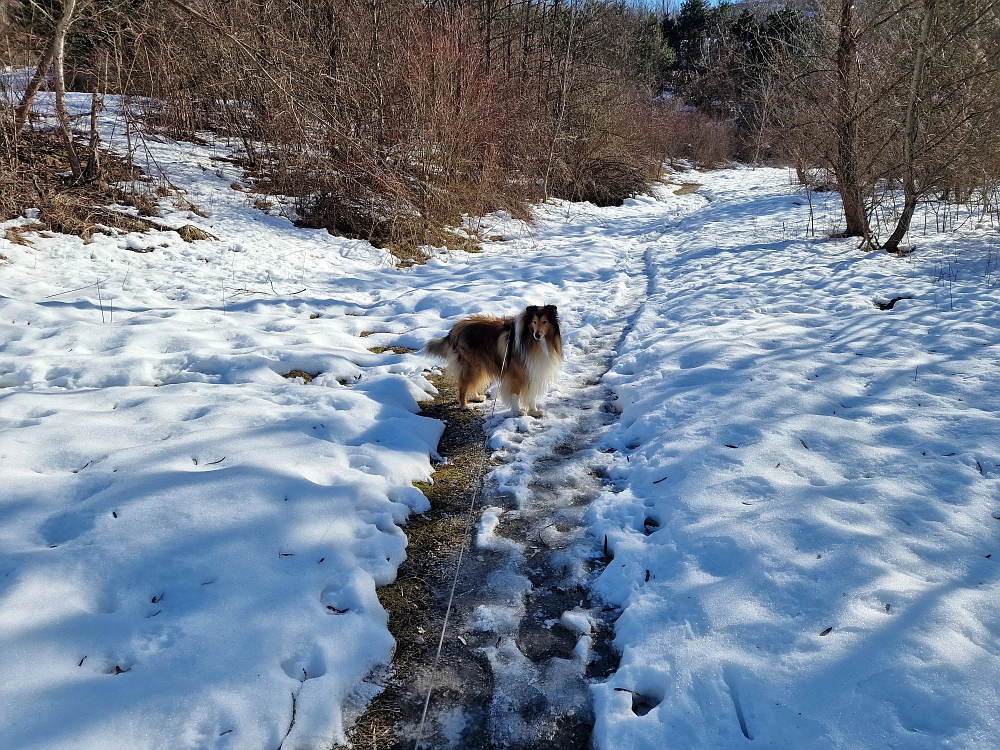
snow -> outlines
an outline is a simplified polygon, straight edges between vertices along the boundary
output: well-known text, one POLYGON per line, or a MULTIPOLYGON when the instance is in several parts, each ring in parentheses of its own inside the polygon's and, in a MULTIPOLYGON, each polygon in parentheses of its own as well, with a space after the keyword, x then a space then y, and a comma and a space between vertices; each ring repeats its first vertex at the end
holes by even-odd
POLYGON ((303 229, 250 208, 230 184, 240 176, 231 166, 203 172, 215 149, 156 143, 156 161, 171 165, 170 179, 209 215, 207 219, 165 205, 164 224, 196 223, 222 240, 184 243, 174 231, 80 239, 28 232, 30 247, 3 242, 0 366, 0 508, 0 630, 8 656, 0 666, 0 745, 7 747, 325 747, 344 736, 340 708, 374 668, 390 660, 393 644, 375 586, 390 584, 407 552, 401 527, 410 513, 429 507, 412 482, 427 479, 442 424, 415 414, 430 388, 417 356, 369 353, 379 334, 363 339, 358 334, 379 327, 380 317, 363 315, 386 265, 376 249, 303 229), (311 382, 281 377, 294 369, 321 374, 311 382))
POLYGON ((783 239, 782 222, 801 219, 803 208, 782 173, 735 171, 705 176, 707 205, 665 236, 649 257, 651 291, 606 380, 616 393, 622 416, 605 441, 617 450, 612 488, 591 509, 594 534, 607 534, 614 557, 596 587, 601 597, 625 609, 615 628, 622 664, 614 678, 594 689, 598 706, 597 745, 602 748, 739 747, 749 738, 774 747, 996 747, 1000 732, 995 713, 1000 682, 997 553, 1000 463, 998 294, 983 276, 996 234, 972 230, 959 235, 913 237, 922 250, 905 261, 857 253, 851 241, 783 239), (614 687, 634 690, 658 703, 645 717, 631 712, 630 695, 614 687), (906 294, 914 298, 879 312, 872 299, 906 294), (948 265, 958 274, 951 295, 938 273, 948 265))
MULTIPOLYGON (((556 202, 538 207, 532 227, 503 215, 487 217, 483 234, 505 236, 476 255, 440 251, 428 265, 397 271, 384 253, 365 243, 295 227, 277 210, 257 210, 223 144, 193 145, 146 137, 144 164, 184 192, 160 201, 164 226, 194 225, 219 238, 185 243, 174 230, 75 238, 31 231, 29 215, 0 226, 22 226, 30 246, 0 243, 0 399, 0 669, 0 746, 14 748, 326 748, 345 739, 345 716, 377 692, 372 675, 391 660, 393 643, 377 593, 406 557, 406 518, 429 507, 412 482, 428 480, 442 424, 416 414, 431 388, 421 356, 370 352, 376 345, 418 347, 467 313, 509 314, 529 304, 557 304, 566 330, 566 371, 540 406, 574 396, 579 367, 627 299, 643 298, 603 378, 622 416, 594 438, 608 477, 586 518, 594 558, 606 536, 613 559, 595 583, 594 596, 622 610, 614 630, 619 670, 593 685, 597 748, 736 747, 749 741, 777 747, 994 747, 1000 745, 997 542, 1000 511, 1000 370, 995 231, 972 218, 946 234, 912 232, 919 251, 903 260, 859 253, 852 242, 807 234, 809 207, 786 171, 737 169, 683 176, 704 184, 697 193, 677 197, 669 185, 610 209, 556 202), (881 312, 871 300, 912 296, 881 312), (310 382, 284 378, 292 369, 320 375, 310 382)), ((489 446, 504 458, 490 482, 517 503, 529 501, 532 462, 568 417, 512 418, 501 408, 489 425, 489 446)), ((502 535, 503 509, 487 501, 475 535, 483 549, 520 549, 502 535)), ((579 636, 576 661, 590 658, 594 614, 578 607, 563 614, 561 624, 579 636)), ((508 638, 490 658, 516 682, 536 672, 508 638)), ((478 611, 484 629, 514 617, 517 601, 478 611)), ((104 141, 126 148, 111 105, 105 115, 104 141)), ((815 226, 826 231, 838 206, 826 195, 815 226)))

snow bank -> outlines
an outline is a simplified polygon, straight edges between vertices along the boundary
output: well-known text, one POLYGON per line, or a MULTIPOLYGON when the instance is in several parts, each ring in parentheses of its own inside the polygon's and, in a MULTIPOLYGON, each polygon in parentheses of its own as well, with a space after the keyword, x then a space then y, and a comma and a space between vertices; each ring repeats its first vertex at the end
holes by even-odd
POLYGON ((1000 704, 998 534, 1000 461, 1000 299, 983 274, 991 252, 987 234, 970 228, 960 235, 910 237, 922 250, 905 260, 860 254, 851 240, 803 240, 807 208, 783 172, 738 170, 701 176, 710 204, 665 236, 648 258, 652 276, 649 296, 606 381, 615 391, 622 416, 605 442, 619 451, 610 488, 589 516, 595 538, 607 537, 614 556, 595 588, 604 599, 625 609, 615 628, 622 664, 609 681, 595 688, 599 748, 742 747, 749 740, 771 747, 807 748, 992 748, 1000 743, 996 706, 1000 704), (911 295, 888 312, 877 309, 872 299, 911 295), (942 271, 958 274, 950 292, 942 271))
MULTIPOLYGON (((13 748, 324 747, 345 739, 341 708, 353 693, 378 690, 361 683, 373 669, 390 661, 394 644, 375 587, 390 583, 407 552, 402 526, 412 510, 426 511, 427 501, 411 484, 428 478, 442 424, 416 415, 430 385, 420 376, 425 362, 414 355, 373 354, 367 331, 392 329, 367 310, 388 275, 379 252, 254 210, 236 186, 240 176, 221 145, 202 147, 151 140, 150 161, 160 164, 204 217, 164 201, 160 221, 171 227, 193 222, 220 239, 185 243, 175 231, 93 236, 93 242, 32 230, 29 218, 7 223, 24 227, 29 246, 0 241, 7 261, 0 270, 0 570, 0 634, 7 657, 0 664, 0 746, 13 748), (316 379, 285 377, 296 369, 316 379)), ((117 143, 110 114, 104 140, 117 143)))

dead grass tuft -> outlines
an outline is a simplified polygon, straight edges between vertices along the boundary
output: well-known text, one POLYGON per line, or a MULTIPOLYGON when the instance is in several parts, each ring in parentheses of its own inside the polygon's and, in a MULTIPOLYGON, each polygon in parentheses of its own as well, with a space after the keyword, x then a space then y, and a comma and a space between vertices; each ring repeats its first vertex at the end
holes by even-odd
POLYGON ((282 376, 287 379, 293 379, 300 378, 307 384, 311 383, 320 373, 311 374, 302 370, 297 369, 293 369, 286 374, 282 376))
POLYGON ((176 230, 177 232, 185 242, 192 242, 202 240, 217 240, 218 238, 213 235, 189 224, 183 226, 176 230))
POLYGON ((402 346, 376 346, 368 349, 368 351, 378 354, 381 354, 387 352, 394 354, 404 354, 416 352, 418 350, 402 346))
POLYGON ((675 195, 680 196, 696 193, 698 189, 702 186, 700 183, 688 182, 683 182, 680 186, 674 193, 675 195))
POLYGON ((26 238, 24 236, 24 232, 33 230, 17 227, 10 227, 5 232, 5 238, 13 244, 25 246, 30 246, 31 242, 26 238))
POLYGON ((147 216, 159 216, 159 208, 155 195, 148 192, 140 192, 132 199, 132 204, 137 210, 140 215, 147 216))

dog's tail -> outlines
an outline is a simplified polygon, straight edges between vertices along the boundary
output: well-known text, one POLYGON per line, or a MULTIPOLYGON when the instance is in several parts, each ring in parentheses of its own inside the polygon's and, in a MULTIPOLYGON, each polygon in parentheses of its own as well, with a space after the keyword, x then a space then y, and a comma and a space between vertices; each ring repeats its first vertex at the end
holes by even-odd
POLYGON ((452 344, 449 336, 441 338, 432 339, 427 342, 422 349, 422 353, 428 356, 436 357, 443 360, 448 360, 451 355, 456 351, 452 344))

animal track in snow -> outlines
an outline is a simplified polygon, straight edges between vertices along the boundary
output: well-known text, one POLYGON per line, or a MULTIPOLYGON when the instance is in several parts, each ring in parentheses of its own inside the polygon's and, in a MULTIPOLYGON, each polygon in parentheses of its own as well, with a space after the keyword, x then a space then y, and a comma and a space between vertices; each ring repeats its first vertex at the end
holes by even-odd
POLYGON ((311 648, 302 650, 291 657, 281 662, 281 667, 287 676, 301 682, 323 676, 327 670, 325 655, 318 646, 313 645, 311 648))
POLYGON ((50 546, 63 544, 79 537, 92 529, 95 522, 95 513, 85 511, 67 511, 50 517, 40 526, 40 531, 45 544, 50 546))

